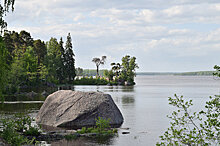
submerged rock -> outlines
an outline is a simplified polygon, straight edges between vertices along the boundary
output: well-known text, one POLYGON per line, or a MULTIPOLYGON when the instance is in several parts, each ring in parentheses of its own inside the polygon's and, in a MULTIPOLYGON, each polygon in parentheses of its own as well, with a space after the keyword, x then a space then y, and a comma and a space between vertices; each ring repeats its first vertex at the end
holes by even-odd
POLYGON ((113 127, 119 127, 123 122, 123 118, 121 113, 118 108, 109 94, 105 94, 100 92, 86 92, 67 90, 60 90, 48 96, 37 115, 36 122, 40 124, 53 126, 58 127, 63 127, 76 129, 85 126, 87 127, 96 125, 96 120, 99 116, 105 119, 110 119, 110 125, 113 127))

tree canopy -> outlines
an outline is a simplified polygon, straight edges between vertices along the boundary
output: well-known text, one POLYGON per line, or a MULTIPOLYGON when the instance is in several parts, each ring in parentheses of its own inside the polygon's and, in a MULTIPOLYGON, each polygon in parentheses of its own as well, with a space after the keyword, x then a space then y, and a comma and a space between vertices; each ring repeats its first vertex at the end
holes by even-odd
POLYGON ((99 67, 100 65, 105 63, 107 57, 105 56, 100 57, 102 58, 96 58, 96 57, 92 59, 92 63, 93 61, 96 65, 97 71, 97 75, 99 78, 99 67))

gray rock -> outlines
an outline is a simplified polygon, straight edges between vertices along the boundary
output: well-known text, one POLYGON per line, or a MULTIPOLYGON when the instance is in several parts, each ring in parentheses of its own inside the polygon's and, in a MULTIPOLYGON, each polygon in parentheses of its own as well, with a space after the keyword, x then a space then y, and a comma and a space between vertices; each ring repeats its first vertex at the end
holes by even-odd
POLYGON ((60 90, 48 96, 41 108, 36 117, 36 122, 40 124, 58 127, 63 127, 75 129, 85 126, 87 127, 96 125, 96 119, 99 117, 106 119, 110 118, 110 125, 113 127, 119 127, 123 122, 123 118, 121 113, 118 108, 109 94, 105 94, 101 92, 86 92, 67 90, 60 90))

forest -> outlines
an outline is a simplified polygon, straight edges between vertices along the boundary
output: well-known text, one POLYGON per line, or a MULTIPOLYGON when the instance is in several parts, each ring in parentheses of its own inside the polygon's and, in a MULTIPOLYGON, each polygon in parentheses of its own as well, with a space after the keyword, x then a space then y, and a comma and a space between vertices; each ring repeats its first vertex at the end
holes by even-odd
POLYGON ((99 70, 99 66, 102 64, 105 64, 107 56, 103 56, 100 58, 95 57, 90 61, 94 62, 97 68, 96 70, 83 69, 79 67, 77 69, 75 66, 75 55, 73 51, 73 47, 72 40, 70 33, 68 33, 65 44, 62 37, 58 40, 57 38, 51 37, 49 41, 45 42, 39 39, 35 40, 30 34, 30 33, 23 30, 19 32, 11 31, 4 31, 4 35, 1 39, 2 56, 1 54, 2 80, 2 90, 3 94, 13 94, 17 92, 22 88, 31 87, 47 86, 47 87, 66 84, 77 85, 105 85, 109 84, 122 85, 134 85, 135 69, 138 68, 135 57, 131 57, 128 55, 122 58, 122 63, 111 63, 113 69, 109 70, 99 70), (94 78, 89 76, 97 76, 94 78), (82 76, 79 78, 75 76, 82 76))
POLYGON ((58 41, 57 39, 52 37, 47 43, 39 39, 35 40, 31 37, 30 33, 25 31, 21 31, 20 33, 13 31, 5 31, 1 41, 1 46, 2 50, 6 50, 2 59, 5 59, 6 64, 4 65, 6 66, 4 70, 7 75, 5 78, 7 84, 6 88, 4 92, 9 93, 13 93, 17 91, 19 87, 28 86, 35 86, 53 84, 57 84, 72 83, 76 75, 75 72, 75 62, 71 37, 70 32, 67 36, 65 46, 62 38, 58 41))

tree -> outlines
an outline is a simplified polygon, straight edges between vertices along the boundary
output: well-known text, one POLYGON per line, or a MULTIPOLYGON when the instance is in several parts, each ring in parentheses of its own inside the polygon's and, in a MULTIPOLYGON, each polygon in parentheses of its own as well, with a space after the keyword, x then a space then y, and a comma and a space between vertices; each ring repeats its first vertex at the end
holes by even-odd
MULTIPOLYGON (((7 62, 8 64, 7 58, 8 54, 6 53, 8 53, 5 47, 2 37, 0 39, 0 97, 4 97, 2 95, 2 91, 4 90, 7 83, 6 76, 9 69, 8 65, 7 62)), ((13 12, 14 8, 14 4, 15 0, 4 0, 4 6, 0 5, 0 21, 1 33, 4 28, 6 28, 7 24, 3 17, 6 16, 6 13, 9 12, 10 8, 11 8, 13 12)))
POLYGON ((7 83, 7 74, 9 70, 9 68, 7 64, 7 51, 4 44, 2 37, 0 37, 0 98, 4 99, 3 98, 3 95, 2 95, 4 88, 5 90, 5 86, 7 83))
POLYGON ((7 63, 9 66, 12 62, 13 58, 13 53, 15 49, 15 47, 13 43, 13 39, 11 37, 11 32, 9 31, 5 31, 4 33, 3 40, 5 44, 5 46, 7 50, 8 54, 7 52, 7 63))
POLYGON ((25 49, 29 46, 33 46, 33 39, 30 34, 30 33, 23 30, 19 33, 19 36, 20 42, 23 48, 25 49))
POLYGON ((22 58, 23 66, 25 71, 26 81, 27 84, 32 84, 36 83, 37 79, 38 81, 39 76, 37 71, 38 65, 38 63, 36 55, 34 51, 33 47, 28 47, 22 58))
POLYGON ((65 69, 66 59, 65 54, 65 50, 63 46, 63 41, 61 36, 59 43, 59 45, 60 53, 61 53, 59 57, 59 61, 60 60, 58 63, 57 74, 59 82, 60 83, 64 83, 66 78, 67 78, 67 75, 65 69))
POLYGON ((120 75, 121 65, 120 63, 111 63, 112 68, 112 72, 113 71, 115 76, 116 76, 117 79, 119 75, 120 75))
POLYGON ((47 49, 47 55, 46 62, 48 70, 48 74, 49 74, 48 80, 51 82, 56 83, 58 82, 58 76, 57 72, 59 68, 59 65, 61 61, 60 59, 61 53, 60 47, 58 43, 56 38, 51 38, 49 42, 46 43, 47 49))
POLYGON ((134 83, 134 78, 136 74, 135 71, 138 67, 139 68, 136 62, 136 58, 135 57, 131 57, 128 55, 126 55, 126 56, 122 58, 121 71, 119 78, 123 80, 128 82, 128 83, 132 85, 136 83, 134 83))
POLYGON ((92 61, 93 62, 96 64, 96 68, 98 69, 96 69, 97 73, 97 77, 99 77, 99 67, 102 63, 102 66, 104 64, 107 57, 106 56, 102 56, 101 60, 100 58, 93 58, 92 61))
POLYGON ((43 63, 45 57, 47 53, 46 47, 44 42, 39 39, 37 41, 36 39, 33 43, 34 49, 37 55, 38 60, 38 64, 39 66, 42 62, 43 63))
POLYGON ((219 145, 220 143, 220 96, 210 97, 210 99, 206 104, 204 109, 206 109, 204 112, 203 110, 198 113, 195 112, 192 114, 189 112, 192 105, 192 100, 188 101, 184 101, 183 96, 179 97, 176 94, 174 98, 169 97, 169 104, 178 108, 172 114, 172 116, 167 116, 172 120, 171 125, 171 127, 165 132, 163 136, 160 136, 161 142, 156 144, 158 145, 156 146, 164 146, 168 145, 172 146, 185 145, 189 146, 194 145, 208 146, 209 145, 219 145))
POLYGON ((12 12, 14 10, 14 6, 15 0, 4 0, 4 5, 2 5, 4 6, 0 5, 0 21, 1 33, 3 29, 7 27, 7 24, 3 17, 7 15, 5 14, 8 13, 11 7, 12 12))
POLYGON ((66 44, 65 49, 65 62, 66 60, 65 65, 66 71, 68 78, 69 82, 72 82, 74 79, 76 75, 75 70, 75 62, 73 50, 72 41, 70 33, 68 33, 66 44))
POLYGON ((108 71, 109 70, 104 70, 104 76, 108 78, 110 82, 111 80, 112 82, 114 75, 114 74, 112 70, 108 71))

